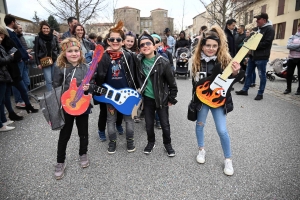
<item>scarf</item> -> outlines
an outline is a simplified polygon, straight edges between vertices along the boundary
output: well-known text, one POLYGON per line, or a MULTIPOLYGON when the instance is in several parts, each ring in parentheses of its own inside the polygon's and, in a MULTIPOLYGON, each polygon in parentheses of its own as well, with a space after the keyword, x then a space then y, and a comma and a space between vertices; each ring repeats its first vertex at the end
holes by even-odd
POLYGON ((41 39, 45 41, 52 41, 53 37, 53 31, 50 31, 48 35, 43 34, 41 30, 38 34, 41 39))
POLYGON ((123 53, 121 51, 117 51, 107 50, 107 53, 111 56, 109 57, 113 60, 116 60, 122 57, 123 53))
POLYGON ((202 50, 201 52, 201 60, 206 60, 204 61, 208 62, 212 60, 214 60, 214 62, 217 58, 217 56, 215 55, 210 57, 204 54, 202 50))

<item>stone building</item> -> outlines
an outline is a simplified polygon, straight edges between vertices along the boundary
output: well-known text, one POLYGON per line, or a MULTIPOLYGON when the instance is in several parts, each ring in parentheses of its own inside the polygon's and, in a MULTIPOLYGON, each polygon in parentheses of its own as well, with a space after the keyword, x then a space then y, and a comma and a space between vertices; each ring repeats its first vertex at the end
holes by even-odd
POLYGON ((172 34, 173 32, 173 23, 174 19, 169 17, 168 16, 168 10, 165 10, 160 8, 150 11, 151 12, 149 17, 141 17, 140 14, 140 10, 138 9, 126 6, 126 7, 119 8, 114 10, 114 21, 116 22, 120 20, 124 21, 124 26, 126 27, 127 31, 131 31, 135 33, 136 34, 140 34, 146 30, 147 31, 151 33, 155 32, 160 35, 161 35, 165 34, 163 33, 165 28, 170 28, 172 34))

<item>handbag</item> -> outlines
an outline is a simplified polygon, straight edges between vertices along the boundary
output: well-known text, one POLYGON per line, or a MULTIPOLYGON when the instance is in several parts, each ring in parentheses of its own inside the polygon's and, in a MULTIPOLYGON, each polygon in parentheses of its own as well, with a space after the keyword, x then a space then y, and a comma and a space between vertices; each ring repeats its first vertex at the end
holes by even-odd
POLYGON ((197 119, 197 110, 196 108, 197 104, 191 100, 188 106, 188 108, 187 119, 191 121, 196 121, 197 119))
POLYGON ((53 64, 53 61, 51 57, 45 57, 40 59, 40 63, 43 69, 44 68, 50 66, 53 64))
POLYGON ((66 67, 64 70, 64 79, 63 83, 61 87, 54 88, 50 91, 44 93, 43 97, 44 97, 40 102, 40 107, 45 118, 48 123, 51 127, 52 130, 60 130, 64 127, 65 123, 65 120, 63 110, 61 103, 61 96, 64 89, 66 67))

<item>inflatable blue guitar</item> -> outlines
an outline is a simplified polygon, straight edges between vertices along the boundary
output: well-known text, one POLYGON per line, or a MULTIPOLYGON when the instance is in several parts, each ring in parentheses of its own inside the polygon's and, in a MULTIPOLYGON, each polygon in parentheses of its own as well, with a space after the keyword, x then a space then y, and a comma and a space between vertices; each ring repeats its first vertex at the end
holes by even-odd
POLYGON ((102 94, 100 96, 94 95, 94 99, 99 102, 108 103, 112 105, 121 113, 125 115, 131 115, 134 107, 136 107, 142 99, 140 94, 135 90, 131 88, 114 89, 114 88, 105 83, 103 85, 106 88, 98 87, 97 91, 96 89, 95 91, 100 94, 102 94))

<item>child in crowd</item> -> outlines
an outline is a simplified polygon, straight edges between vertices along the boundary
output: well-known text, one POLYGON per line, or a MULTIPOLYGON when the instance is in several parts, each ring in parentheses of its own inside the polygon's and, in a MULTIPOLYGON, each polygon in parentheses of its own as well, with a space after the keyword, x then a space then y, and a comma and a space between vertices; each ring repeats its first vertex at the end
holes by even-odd
POLYGON ((130 52, 138 53, 137 42, 137 40, 134 34, 130 31, 129 32, 125 34, 124 47, 126 49, 132 51, 130 52))
MULTIPOLYGON (((125 34, 122 30, 123 22, 119 21, 116 27, 110 29, 106 41, 108 45, 107 49, 98 65, 96 77, 96 84, 101 87, 103 83, 105 83, 116 89, 126 88, 130 88, 137 89, 135 82, 136 78, 136 73, 130 53, 122 50, 123 42, 125 38, 125 34)), ((107 129, 110 142, 108 146, 108 153, 113 155, 116 151, 116 140, 117 138, 116 133, 115 126, 117 119, 117 111, 112 104, 106 104, 107 110, 107 129)), ((130 115, 122 115, 126 125, 127 152, 134 152, 136 149, 134 143, 134 132, 133 121, 130 115)), ((98 95, 95 92, 94 95, 98 95)))
POLYGON ((160 121, 162 129, 163 135, 163 141, 165 149, 167 152, 168 156, 172 157, 175 156, 175 152, 171 144, 171 137, 169 119, 169 106, 177 104, 176 96, 178 91, 177 87, 171 68, 169 61, 165 58, 158 54, 154 54, 156 49, 154 40, 151 36, 147 34, 143 34, 138 40, 138 45, 140 49, 140 54, 134 57, 138 74, 137 78, 141 87, 141 94, 143 94, 144 100, 144 110, 146 126, 146 129, 148 137, 148 143, 144 150, 144 154, 150 154, 155 146, 155 138, 154 127, 155 111, 157 111, 160 121))
MULTIPOLYGON (((211 76, 213 72, 218 72, 220 75, 224 69, 230 62, 232 58, 228 52, 226 37, 223 30, 217 26, 213 26, 210 31, 206 32, 202 38, 199 41, 196 47, 194 57, 192 68, 193 80, 193 94, 195 94, 197 81, 199 81, 199 72, 206 72, 207 76, 211 76)), ((220 107, 213 108, 199 101, 196 95, 194 96, 194 100, 196 100, 197 106, 196 136, 198 141, 199 153, 196 159, 198 163, 205 163, 204 137, 204 129, 208 112, 211 111, 214 119, 217 131, 219 135, 225 159, 225 163, 224 172, 227 175, 233 175, 234 172, 232 164, 231 155, 230 140, 226 125, 226 114, 233 110, 233 104, 230 92, 230 90, 226 96, 226 100, 224 105, 220 107)), ((234 83, 240 80, 244 74, 242 70, 239 74, 240 64, 234 61, 232 65, 232 69, 233 71, 230 78, 235 78, 234 83)))
MULTIPOLYGON (((80 49, 80 43, 77 39, 73 38, 67 38, 61 42, 61 47, 62 51, 57 60, 55 68, 54 67, 53 86, 54 88, 61 87, 64 81, 64 91, 68 90, 71 82, 72 78, 76 78, 77 86, 79 86, 87 73, 89 68, 88 64, 84 64, 84 59, 82 51, 80 49)), ((57 159, 57 163, 55 167, 55 179, 61 179, 64 175, 64 171, 66 167, 66 163, 65 161, 67 144, 70 138, 72 132, 73 126, 74 121, 76 120, 76 124, 78 131, 80 145, 79 152, 80 164, 83 169, 89 166, 89 162, 87 154, 88 148, 88 123, 89 115, 91 112, 91 104, 86 112, 78 116, 74 116, 69 114, 64 111, 65 123, 64 127, 61 129, 58 142, 57 159)), ((87 93, 89 88, 89 84, 83 85, 83 90, 87 93)))

